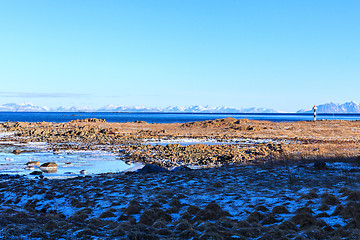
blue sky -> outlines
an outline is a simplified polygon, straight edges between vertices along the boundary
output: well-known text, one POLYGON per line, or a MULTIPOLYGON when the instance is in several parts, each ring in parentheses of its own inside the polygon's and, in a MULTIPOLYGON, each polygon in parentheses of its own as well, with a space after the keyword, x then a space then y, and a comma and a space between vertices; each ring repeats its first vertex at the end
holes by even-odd
POLYGON ((228 0, 222 1, 202 0, 165 0, 139 1, 135 0, 77 1, 24 1, 13 0, 0 2, 0 104, 27 101, 43 106, 78 106, 99 107, 109 104, 116 104, 128 106, 143 105, 154 107, 199 105, 242 107, 264 107, 287 111, 295 111, 301 108, 309 108, 313 105, 329 102, 359 101, 360 75, 360 1, 316 0, 269 1, 265 0, 228 0))

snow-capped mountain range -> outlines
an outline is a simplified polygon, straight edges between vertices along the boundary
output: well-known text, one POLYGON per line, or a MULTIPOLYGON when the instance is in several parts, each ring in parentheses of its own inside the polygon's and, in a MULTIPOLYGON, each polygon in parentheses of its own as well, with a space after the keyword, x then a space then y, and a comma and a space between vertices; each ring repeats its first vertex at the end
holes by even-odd
MULTIPOLYGON (((328 103, 320 105, 317 106, 317 112, 320 113, 360 113, 360 104, 357 103, 353 101, 349 102, 347 102, 343 104, 332 103, 328 103)), ((311 109, 309 110, 300 110, 296 112, 298 113, 311 113, 314 111, 311 109)))
MULTIPOLYGON (((9 103, 0 105, 0 112, 71 112, 146 112, 191 113, 282 113, 281 111, 265 108, 245 108, 239 109, 232 107, 227 107, 223 106, 217 107, 196 105, 187 107, 178 106, 174 107, 156 108, 147 107, 142 105, 138 106, 129 107, 118 105, 109 105, 96 109, 85 107, 68 107, 62 106, 55 108, 53 108, 38 106, 28 102, 21 103, 23 104, 9 103)), ((360 104, 353 101, 342 104, 328 103, 317 106, 317 113, 360 113, 360 104)), ((297 113, 312 113, 313 109, 302 110, 297 111, 297 113)))
POLYGON ((86 107, 67 107, 61 106, 57 108, 52 108, 37 106, 28 102, 20 104, 12 103, 4 104, 0 106, 0 111, 15 112, 162 112, 177 113, 175 112, 184 113, 244 113, 279 113, 279 111, 271 109, 261 108, 253 108, 237 109, 232 107, 228 107, 220 106, 222 107, 201 106, 199 105, 195 106, 183 107, 179 107, 153 108, 140 105, 140 106, 129 107, 117 105, 109 105, 102 107, 98 109, 93 109, 86 107))
POLYGON ((0 111, 19 112, 45 112, 50 111, 50 108, 37 106, 32 104, 33 103, 25 102, 21 104, 11 103, 4 104, 0 106, 0 111))

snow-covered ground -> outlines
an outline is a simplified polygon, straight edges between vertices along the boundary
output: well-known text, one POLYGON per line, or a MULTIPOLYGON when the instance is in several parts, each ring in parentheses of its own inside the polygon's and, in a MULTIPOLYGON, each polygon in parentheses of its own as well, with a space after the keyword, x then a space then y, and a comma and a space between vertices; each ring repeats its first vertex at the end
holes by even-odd
POLYGON ((0 185, 1 237, 22 237, 26 240, 30 237, 64 239, 212 239, 359 239, 360 195, 360 168, 355 162, 330 162, 325 169, 315 169, 312 162, 279 163, 251 166, 234 165, 217 168, 177 172, 152 173, 148 174, 133 173, 84 177, 69 179, 30 180, 25 178, 11 179, 4 177, 0 185))

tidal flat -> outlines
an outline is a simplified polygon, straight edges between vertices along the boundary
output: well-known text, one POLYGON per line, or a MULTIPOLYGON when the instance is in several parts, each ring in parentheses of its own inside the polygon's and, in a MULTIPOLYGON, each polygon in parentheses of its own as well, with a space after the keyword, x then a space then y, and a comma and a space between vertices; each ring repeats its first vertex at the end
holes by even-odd
POLYGON ((359 159, 360 121, 331 121, 278 123, 262 121, 240 120, 229 118, 203 122, 160 124, 149 124, 144 122, 110 123, 97 119, 78 120, 65 123, 42 123, 9 122, 0 124, 2 144, 10 143, 6 151, 13 155, 9 160, 28 153, 22 144, 42 145, 42 150, 59 157, 65 151, 103 151, 112 154, 125 163, 163 167, 164 171, 146 173, 138 172, 107 171, 99 174, 85 174, 63 179, 44 177, 29 178, 25 175, 5 174, 0 177, 0 199, 1 223, 0 236, 4 239, 360 239, 360 163, 359 159), (180 166, 179 171, 166 171, 180 166))

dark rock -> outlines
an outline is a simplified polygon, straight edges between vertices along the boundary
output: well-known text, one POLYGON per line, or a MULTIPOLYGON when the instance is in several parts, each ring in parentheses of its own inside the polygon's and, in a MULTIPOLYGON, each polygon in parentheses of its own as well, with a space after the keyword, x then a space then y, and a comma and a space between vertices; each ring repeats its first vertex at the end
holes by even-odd
POLYGON ((327 193, 325 193, 321 195, 322 199, 322 202, 325 204, 329 205, 334 206, 340 203, 340 202, 335 195, 327 193))
POLYGON ((193 170, 192 169, 186 166, 179 166, 174 168, 170 171, 174 172, 189 171, 193 170))
POLYGON ((162 167, 151 164, 147 164, 142 168, 137 170, 137 172, 142 173, 154 173, 163 172, 167 172, 168 170, 162 167))
POLYGON ((316 223, 316 218, 313 216, 309 214, 297 214, 291 218, 291 221, 296 225, 300 225, 300 228, 308 228, 314 226, 316 223))
POLYGON ((168 214, 162 210, 158 208, 154 208, 144 211, 140 217, 139 223, 140 223, 151 226, 152 225, 153 225, 155 221, 160 221, 168 222, 172 220, 172 217, 168 214))
POLYGON ((216 203, 214 202, 210 202, 205 208, 204 210, 200 210, 196 216, 194 220, 199 221, 199 220, 203 221, 212 220, 217 220, 223 217, 231 216, 229 212, 222 210, 220 206, 216 203))
POLYGON ((350 201, 360 201, 360 191, 353 191, 349 193, 347 199, 345 200, 350 201))
POLYGON ((251 223, 258 222, 264 219, 265 217, 265 215, 257 211, 252 212, 247 218, 247 221, 251 223))
POLYGON ((134 200, 133 200, 129 203, 128 207, 124 210, 124 214, 125 213, 129 215, 133 214, 137 214, 140 213, 141 209, 141 206, 138 201, 134 200))
POLYGON ((42 171, 34 171, 29 174, 31 175, 42 175, 42 171))
POLYGON ((318 170, 321 170, 326 169, 326 162, 320 161, 315 161, 314 164, 314 168, 318 170))
POLYGON ((276 206, 272 209, 272 213, 275 214, 289 214, 289 212, 285 206, 281 205, 280 206, 276 206))
POLYGON ((113 237, 126 236, 126 232, 124 231, 123 227, 119 226, 117 227, 114 229, 113 229, 111 234, 113 237))
POLYGON ((16 148, 13 152, 12 150, 12 153, 17 155, 21 153, 21 150, 17 149, 16 148))
POLYGON ((311 208, 307 207, 300 207, 302 208, 298 208, 295 212, 295 213, 300 214, 314 214, 314 213, 311 208))
POLYGON ((255 208, 257 209, 255 209, 256 211, 267 212, 269 211, 269 209, 262 205, 259 206, 255 208))
POLYGON ((307 199, 311 199, 318 198, 318 194, 313 190, 310 191, 306 194, 302 196, 302 198, 307 199))
POLYGON ((100 214, 99 218, 107 218, 116 217, 116 215, 112 212, 115 210, 111 209, 109 209, 104 212, 100 214))
POLYGON ((186 217, 191 217, 191 218, 197 214, 201 209, 197 206, 193 205, 189 205, 191 206, 188 206, 187 211, 182 214, 183 217, 183 215, 185 216, 186 214, 186 217))
POLYGON ((170 206, 179 208, 183 206, 182 205, 180 201, 178 200, 180 199, 174 198, 170 201, 169 206, 170 204, 170 206))
POLYGON ((145 121, 141 121, 135 120, 134 123, 148 123, 145 121))
POLYGON ((341 204, 337 206, 334 211, 331 215, 332 216, 338 216, 343 210, 344 208, 341 204))
POLYGON ((273 224, 278 222, 274 216, 273 215, 269 215, 269 216, 265 218, 262 222, 263 225, 268 225, 273 224))
POLYGON ((327 213, 325 212, 321 212, 323 213, 320 213, 316 215, 315 214, 315 218, 329 217, 331 216, 327 213))

